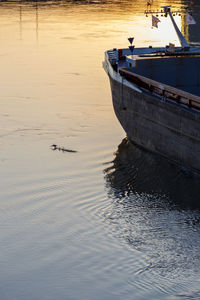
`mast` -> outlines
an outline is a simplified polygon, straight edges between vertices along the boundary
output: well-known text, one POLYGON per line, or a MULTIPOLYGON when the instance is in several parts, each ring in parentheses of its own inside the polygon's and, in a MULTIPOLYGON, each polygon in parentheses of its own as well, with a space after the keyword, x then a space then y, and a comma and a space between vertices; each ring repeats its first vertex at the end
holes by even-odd
POLYGON ((175 21, 171 12, 171 11, 170 7, 172 6, 162 6, 163 9, 164 7, 164 11, 166 15, 169 14, 171 20, 177 35, 182 47, 185 48, 186 48, 190 47, 186 40, 179 29, 175 21))
MULTIPOLYGON (((186 11, 180 10, 171 12, 170 5, 168 6, 162 6, 163 10, 159 11, 152 11, 147 9, 145 12, 146 16, 148 16, 148 14, 152 14, 150 15, 157 14, 155 15, 161 14, 162 17, 164 12, 164 16, 167 17, 169 14, 172 23, 177 35, 181 45, 184 50, 189 50, 190 46, 182 34, 177 25, 174 19, 173 15, 174 13, 177 14, 183 13, 186 11)), ((186 10, 187 12, 187 9, 186 10)))

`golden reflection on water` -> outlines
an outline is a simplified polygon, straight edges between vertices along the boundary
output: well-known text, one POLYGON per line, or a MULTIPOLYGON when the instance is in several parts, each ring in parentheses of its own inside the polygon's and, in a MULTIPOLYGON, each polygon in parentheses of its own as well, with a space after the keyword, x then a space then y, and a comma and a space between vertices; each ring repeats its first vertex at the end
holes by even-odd
MULTIPOLYGON (((115 47, 120 48, 128 46, 127 37, 135 36, 135 46, 165 45, 171 42, 179 44, 172 26, 167 18, 162 18, 158 29, 151 29, 151 18, 146 18, 144 12, 146 8, 146 1, 121 1, 117 2, 109 1, 90 3, 82 1, 74 2, 45 2, 41 1, 33 2, 21 1, 19 2, 0 2, 0 9, 1 16, 0 23, 1 52, 0 56, 1 66, 0 79, 1 89, 0 98, 2 102, 2 114, 9 114, 10 118, 4 119, 2 127, 8 128, 12 131, 22 127, 29 128, 37 126, 45 128, 44 132, 48 132, 49 128, 53 126, 52 132, 70 132, 77 120, 71 112, 75 111, 83 117, 77 121, 85 126, 91 126, 96 134, 100 129, 99 125, 104 117, 105 127, 100 127, 106 131, 108 127, 117 131, 116 135, 122 136, 122 130, 118 124, 113 122, 113 110, 111 104, 111 98, 108 79, 103 71, 102 62, 105 50, 115 47), (62 115, 62 126, 60 126, 60 115, 62 115)), ((175 8, 181 8, 184 2, 180 1, 155 1, 151 8, 155 10, 166 4, 173 4, 175 8)), ((176 17, 177 23, 181 25, 181 17, 176 17)))
MULTIPOLYGON (((168 18, 162 18, 158 29, 151 29, 151 18, 146 18, 144 14, 146 7, 146 1, 98 2, 94 4, 88 4, 88 2, 22 2, 1 2, 0 7, 1 17, 0 21, 1 35, 1 70, 0 74, 1 88, 1 97, 21 97, 38 100, 41 106, 41 101, 48 101, 44 98, 49 98, 49 103, 53 110, 62 100, 62 109, 69 109, 75 102, 83 105, 84 99, 89 99, 89 104, 99 102, 99 88, 103 89, 107 80, 101 66, 104 50, 116 47, 128 47, 127 37, 134 36, 136 46, 165 45, 170 42, 179 43, 168 18), (69 100, 63 102, 64 97, 69 100), (73 98, 73 102, 68 99, 73 98)), ((151 9, 158 9, 161 5, 172 4, 177 8, 182 7, 183 1, 155 1, 151 9)), ((175 19, 181 25, 180 16, 175 19)), ((100 101, 106 104, 108 99, 100 101)))
MULTIPOLYGON (((107 193, 103 176, 104 164, 113 160, 113 154, 125 134, 113 113, 109 83, 108 79, 102 67, 102 62, 105 50, 115 47, 128 47, 127 37, 135 36, 135 45, 154 45, 177 41, 167 19, 163 18, 158 29, 151 29, 151 19, 145 17, 146 1, 110 1, 100 2, 77 1, 31 2, 26 1, 14 2, 0 2, 0 61, 1 65, 0 74, 0 157, 1 175, 0 188, 1 192, 0 207, 0 251, 1 269, 0 278, 2 299, 71 299, 113 299, 113 295, 122 295, 122 299, 132 299, 134 294, 137 298, 156 299, 169 299, 168 294, 174 295, 176 291, 176 283, 168 281, 165 277, 157 276, 146 268, 157 250, 157 242, 159 243, 164 264, 160 264, 157 269, 167 266, 169 277, 174 271, 170 267, 179 254, 174 246, 165 258, 165 235, 162 243, 154 238, 154 227, 159 239, 159 223, 164 230, 170 219, 169 239, 174 232, 181 239, 185 231, 167 210, 167 221, 155 216, 149 217, 148 205, 144 215, 140 213, 144 203, 139 204, 136 218, 126 213, 126 204, 124 211, 117 210, 117 227, 123 226, 123 236, 134 237, 130 232, 139 232, 130 248, 115 236, 116 228, 110 223, 105 223, 102 214, 113 210, 113 202, 107 193), (52 151, 51 144, 78 151, 70 154, 59 151, 52 151), (155 241, 155 248, 150 246, 150 252, 141 251, 139 243, 144 241, 144 249, 146 240, 151 244, 155 241), (146 239, 143 228, 152 229, 150 239, 146 239), (143 215, 146 219, 146 224, 156 219, 155 226, 145 227, 143 215), (145 271, 140 277, 134 275, 142 266, 145 271), (181 231, 171 231, 172 226, 178 227, 181 231), (135 252, 135 241, 139 247, 135 252), (166 294, 161 293, 165 285, 166 294)), ((192 283, 195 288, 198 286, 195 275, 190 282, 183 274, 185 285, 181 276, 179 288, 183 291, 192 283)), ((179 9, 185 1, 155 1, 153 5, 154 10, 167 3, 173 4, 179 9)), ((183 240, 179 247, 183 253, 185 248, 190 250, 188 241, 183 240)), ((192 235, 188 232, 197 248, 195 254, 199 253, 196 235, 192 235)), ((179 216, 180 223, 193 218, 186 215, 185 219, 179 216)), ((176 263, 174 267, 181 271, 182 265, 176 263)), ((194 255, 190 261, 197 262, 198 256, 194 255)), ((132 202, 129 210, 132 215, 132 202)))

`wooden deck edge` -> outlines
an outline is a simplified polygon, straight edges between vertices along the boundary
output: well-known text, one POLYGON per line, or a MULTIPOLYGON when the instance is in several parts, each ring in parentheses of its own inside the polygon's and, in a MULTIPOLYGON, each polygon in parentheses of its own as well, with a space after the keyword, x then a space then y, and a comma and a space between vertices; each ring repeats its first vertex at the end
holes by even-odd
POLYGON ((130 68, 125 68, 123 67, 119 69, 119 73, 129 81, 134 83, 141 87, 158 94, 161 96, 168 98, 176 102, 187 106, 191 108, 194 108, 200 110, 200 97, 195 95, 176 88, 151 79, 134 73, 130 71, 130 68))

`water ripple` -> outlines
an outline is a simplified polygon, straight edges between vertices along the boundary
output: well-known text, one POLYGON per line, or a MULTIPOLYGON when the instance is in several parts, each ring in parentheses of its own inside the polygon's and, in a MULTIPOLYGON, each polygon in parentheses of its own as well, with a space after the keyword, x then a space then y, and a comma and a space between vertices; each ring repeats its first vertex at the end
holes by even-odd
MULTIPOLYGON (((185 276, 195 281, 199 274, 200 260, 200 231, 199 194, 200 190, 199 185, 200 180, 198 176, 188 173, 182 171, 179 167, 172 165, 167 161, 143 150, 134 145, 125 139, 119 147, 113 162, 106 163, 105 174, 106 186, 110 201, 106 208, 102 209, 102 217, 107 224, 109 224, 112 235, 116 237, 128 246, 129 249, 140 253, 145 256, 139 263, 137 269, 135 261, 130 264, 134 270, 134 283, 129 278, 129 284, 139 285, 140 289, 144 286, 151 285, 152 276, 155 276, 155 289, 159 290, 163 293, 176 295, 177 289, 171 290, 173 283, 169 280, 175 280, 177 283, 185 280, 185 276)), ((129 261, 123 265, 126 269, 130 262, 129 261)))

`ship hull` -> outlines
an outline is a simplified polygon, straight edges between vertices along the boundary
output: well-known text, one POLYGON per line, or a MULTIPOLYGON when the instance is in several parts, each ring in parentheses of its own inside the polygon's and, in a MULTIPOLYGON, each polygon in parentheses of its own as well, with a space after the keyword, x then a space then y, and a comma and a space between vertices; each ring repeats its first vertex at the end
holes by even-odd
POLYGON ((148 92, 138 90, 122 83, 124 82, 117 80, 109 75, 112 94, 113 107, 116 115, 127 135, 130 140, 148 150, 159 154, 176 163, 193 171, 200 173, 200 113, 193 109, 182 107, 181 105, 164 100, 148 92))

